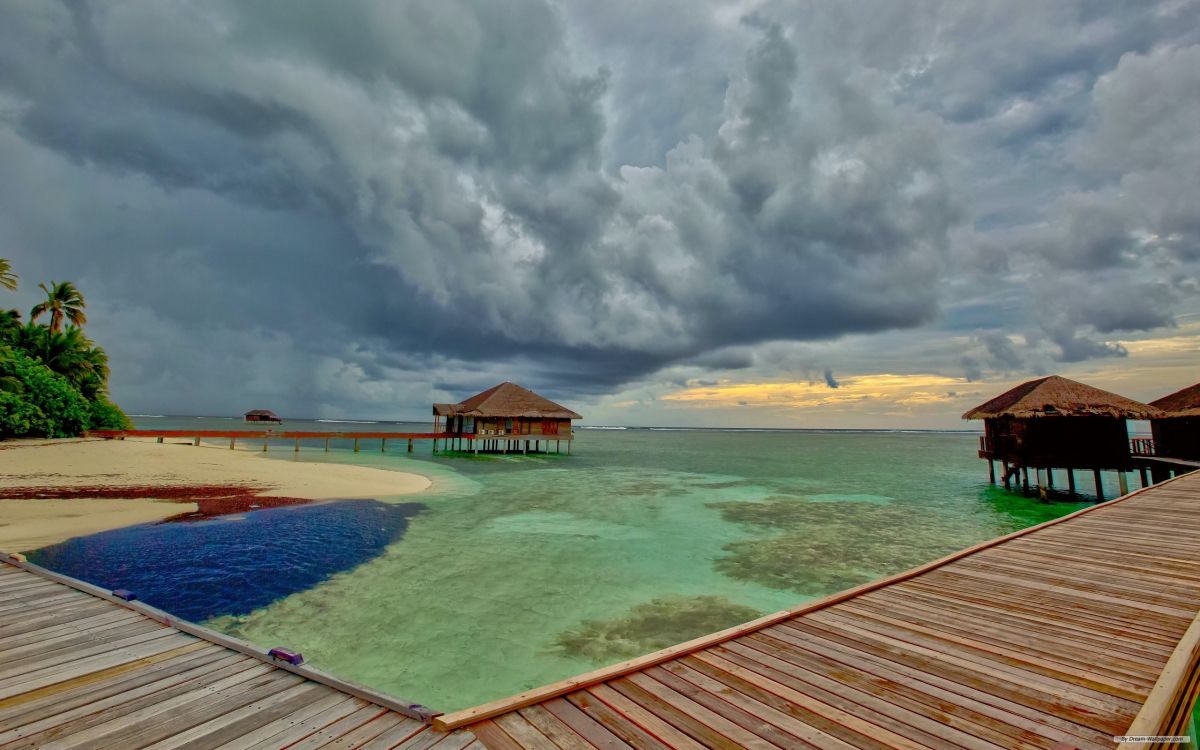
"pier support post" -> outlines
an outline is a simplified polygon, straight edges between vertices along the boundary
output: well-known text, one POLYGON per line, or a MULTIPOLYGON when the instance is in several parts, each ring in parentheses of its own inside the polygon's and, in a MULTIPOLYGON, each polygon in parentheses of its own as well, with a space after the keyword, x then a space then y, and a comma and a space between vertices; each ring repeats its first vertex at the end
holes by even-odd
POLYGON ((162 444, 164 442, 164 438, 162 436, 158 436, 160 437, 157 437, 156 441, 158 444, 162 444))
POLYGON ((1026 466, 1021 467, 1023 489, 1028 491, 1030 486, 1029 481, 1028 467, 1026 466))
POLYGON ((1103 488, 1101 470, 1096 468, 1094 471, 1094 478, 1097 498, 1101 501, 1105 500, 1103 488))
POLYGON ((263 443, 262 452, 267 452, 268 450, 268 446, 269 438, 265 437, 263 439, 263 443))
POLYGON ((1050 467, 1046 467, 1046 485, 1048 489, 1054 489, 1053 469, 1050 467))
POLYGON ((325 452, 329 452, 330 439, 329 438, 325 438, 325 442, 324 449, 325 452))
POLYGON ((296 437, 294 447, 294 453, 298 453, 300 449, 300 439, 296 437))
POLYGON ((1126 472, 1122 471, 1118 471, 1118 478, 1120 495, 1123 496, 1129 493, 1128 482, 1126 472))
POLYGON ((413 450, 413 442, 414 442, 412 438, 409 438, 407 444, 407 452, 412 454, 413 450))
POLYGON ((1010 482, 1011 472, 1009 464, 1006 460, 1003 463, 1004 474, 1003 472, 1003 482, 1006 489, 1010 489, 1010 482))
POLYGON ((200 442, 200 438, 199 437, 195 437, 193 441, 193 446, 199 446, 200 442))
POLYGON ((989 480, 990 484, 995 485, 996 483, 995 468, 995 464, 992 459, 988 459, 989 473, 989 480))
POLYGON ((353 448, 354 452, 358 452, 360 451, 359 440, 358 438, 354 438, 353 443, 353 448))
POLYGON ((561 452, 561 440, 556 440, 556 454, 560 454, 561 452))
POLYGON ((1139 467, 1139 471, 1141 487, 1145 488, 1145 487, 1149 486, 1148 477, 1146 468, 1143 466, 1139 467))
POLYGON ((1069 494, 1073 496, 1076 494, 1076 488, 1075 477, 1073 468, 1067 468, 1069 494))
POLYGON ((230 442, 229 449, 234 451, 235 447, 236 438, 231 437, 230 442))
POLYGON ((386 448, 386 438, 382 438, 381 441, 381 452, 385 452, 386 448))

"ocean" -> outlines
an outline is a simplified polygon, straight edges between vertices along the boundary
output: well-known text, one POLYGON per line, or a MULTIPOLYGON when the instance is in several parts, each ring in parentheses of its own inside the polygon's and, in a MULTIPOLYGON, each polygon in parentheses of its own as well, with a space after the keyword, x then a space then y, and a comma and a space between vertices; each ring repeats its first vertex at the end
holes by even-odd
MULTIPOLYGON (((33 561, 101 585, 133 589, 151 604, 261 645, 291 647, 319 668, 445 712, 470 706, 650 651, 911 567, 979 542, 1074 511, 1081 502, 1045 502, 989 485, 975 433, 578 428, 572 455, 434 456, 424 441, 409 455, 399 443, 381 454, 378 441, 365 441, 359 454, 344 440, 327 453, 313 440, 297 456, 288 442, 274 445, 267 459, 349 463, 425 474, 435 482, 426 494, 267 509, 188 523, 147 524, 72 540, 31 554, 33 561)), ((137 417, 139 428, 258 429, 222 418, 137 417)), ((363 431, 426 430, 426 424, 288 421, 282 429, 363 431)))

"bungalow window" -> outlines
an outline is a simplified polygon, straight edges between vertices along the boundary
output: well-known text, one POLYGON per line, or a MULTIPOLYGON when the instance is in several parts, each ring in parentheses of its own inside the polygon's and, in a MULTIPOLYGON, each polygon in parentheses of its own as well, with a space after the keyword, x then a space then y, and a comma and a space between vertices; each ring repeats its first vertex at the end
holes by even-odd
POLYGON ((513 426, 513 421, 510 417, 505 420, 505 433, 511 433, 513 426))

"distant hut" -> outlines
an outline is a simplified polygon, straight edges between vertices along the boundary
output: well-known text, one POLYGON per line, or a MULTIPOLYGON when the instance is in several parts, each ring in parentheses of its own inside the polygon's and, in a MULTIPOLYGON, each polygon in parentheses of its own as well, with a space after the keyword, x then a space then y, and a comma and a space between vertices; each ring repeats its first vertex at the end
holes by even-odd
POLYGON ((1150 420, 1154 442, 1153 451, 1154 456, 1200 461, 1200 383, 1188 387, 1152 402, 1151 405, 1162 411, 1161 415, 1150 420))
POLYGON ((260 423, 281 424, 283 420, 270 410, 260 409, 248 411, 244 415, 244 421, 247 423, 260 423))
POLYGON ((573 437, 572 420, 582 419, 580 414, 511 382, 504 382, 456 404, 433 404, 434 432, 446 434, 446 444, 478 452, 489 452, 518 450, 524 453, 542 450, 542 442, 547 450, 553 440, 557 451, 565 440, 569 454, 573 437))
POLYGON ((1127 489, 1125 473, 1133 468, 1126 419, 1150 419, 1159 415, 1157 408, 1059 376, 1051 376, 1024 383, 965 413, 963 419, 983 419, 985 424, 979 456, 988 460, 990 480, 995 483, 995 460, 1003 464, 1005 486, 1022 471, 1024 486, 1029 487, 1028 469, 1046 470, 1047 486, 1053 487, 1053 468, 1067 468, 1070 492, 1075 492, 1074 469, 1094 470, 1098 494, 1103 498, 1100 470, 1118 471, 1123 494, 1127 489))

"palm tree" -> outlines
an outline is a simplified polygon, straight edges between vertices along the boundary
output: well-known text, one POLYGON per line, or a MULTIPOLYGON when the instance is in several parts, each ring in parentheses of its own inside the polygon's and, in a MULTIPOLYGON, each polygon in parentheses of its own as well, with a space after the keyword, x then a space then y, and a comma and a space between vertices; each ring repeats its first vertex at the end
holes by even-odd
POLYGON ((44 282, 38 285, 46 295, 46 301, 38 304, 31 310, 30 317, 31 323, 45 313, 50 313, 50 331, 56 333, 61 332, 64 318, 73 325, 79 327, 88 322, 84 310, 86 303, 83 296, 71 282, 63 282, 59 283, 51 281, 49 288, 44 282))
POLYGON ((17 290, 18 278, 16 274, 12 272, 10 260, 6 259, 0 258, 0 286, 12 291, 17 290))
POLYGON ((15 310, 0 310, 0 342, 10 342, 14 340, 23 326, 21 321, 21 317, 19 311, 15 310))
POLYGON ((108 359, 106 353, 85 336, 80 329, 71 325, 61 332, 54 332, 47 327, 31 323, 19 328, 12 340, 15 347, 40 361, 52 371, 66 378, 88 399, 93 399, 106 390, 109 373, 108 359))

